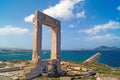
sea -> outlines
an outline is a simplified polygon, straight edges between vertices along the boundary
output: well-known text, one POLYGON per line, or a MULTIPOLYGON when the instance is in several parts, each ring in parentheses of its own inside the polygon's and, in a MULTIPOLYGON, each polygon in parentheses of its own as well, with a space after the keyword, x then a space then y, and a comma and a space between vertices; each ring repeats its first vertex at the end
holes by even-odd
MULTIPOLYGON (((98 52, 102 53, 101 54, 101 55, 98 60, 97 62, 100 63, 106 64, 113 67, 120 67, 120 50, 61 50, 60 54, 61 58, 61 60, 71 61, 78 62, 82 62, 89 58, 90 57, 98 52)), ((32 58, 32 52, 0 52, 0 60, 31 60, 32 58)), ((42 59, 49 59, 50 57, 50 51, 48 50, 43 50, 42 53, 42 59)))

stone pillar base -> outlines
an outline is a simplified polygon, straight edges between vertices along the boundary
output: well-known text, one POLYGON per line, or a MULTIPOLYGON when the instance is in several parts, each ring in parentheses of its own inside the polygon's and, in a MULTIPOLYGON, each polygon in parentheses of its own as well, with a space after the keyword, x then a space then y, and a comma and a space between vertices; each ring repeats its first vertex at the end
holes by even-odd
POLYGON ((40 76, 42 73, 41 63, 39 61, 37 62, 32 62, 31 61, 30 66, 24 68, 23 77, 25 80, 27 80, 40 76))

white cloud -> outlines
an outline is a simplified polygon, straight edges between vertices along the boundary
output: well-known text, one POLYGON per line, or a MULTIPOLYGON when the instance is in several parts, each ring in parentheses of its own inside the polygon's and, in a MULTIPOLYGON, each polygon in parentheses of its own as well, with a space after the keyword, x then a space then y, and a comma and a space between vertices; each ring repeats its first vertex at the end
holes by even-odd
POLYGON ((54 6, 52 6, 47 9, 43 10, 44 13, 49 15, 55 18, 59 18, 66 19, 64 20, 70 19, 76 16, 74 15, 73 10, 74 9, 76 4, 84 0, 60 0, 60 2, 54 6))
POLYGON ((26 28, 22 28, 14 27, 11 25, 7 25, 7 26, 0 28, 0 35, 4 35, 13 34, 19 34, 17 35, 28 33, 30 31, 26 28))
POLYGON ((109 41, 120 40, 120 37, 113 34, 105 34, 107 35, 97 36, 90 36, 85 39, 88 41, 94 41, 105 42, 109 41))
POLYGON ((86 18, 85 13, 84 11, 77 13, 76 16, 78 18, 86 18))
POLYGON ((68 26, 71 28, 73 28, 76 27, 72 24, 68 26))
POLYGON ((24 18, 25 23, 26 22, 31 22, 29 23, 33 22, 34 14, 32 14, 24 18))
POLYGON ((109 21, 108 23, 100 25, 97 25, 92 28, 88 29, 79 30, 78 33, 84 32, 90 35, 94 35, 102 31, 105 31, 109 29, 116 29, 120 28, 120 23, 115 21, 109 21))
POLYGON ((119 6, 117 8, 120 12, 120 6, 119 6))

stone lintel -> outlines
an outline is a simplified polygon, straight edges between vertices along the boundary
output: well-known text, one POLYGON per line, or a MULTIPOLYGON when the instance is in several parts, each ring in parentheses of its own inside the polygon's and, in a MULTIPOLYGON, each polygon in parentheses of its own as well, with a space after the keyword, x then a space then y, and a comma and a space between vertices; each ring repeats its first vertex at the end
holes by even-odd
POLYGON ((60 21, 51 17, 50 16, 43 13, 39 11, 35 11, 35 14, 37 16, 33 19, 33 23, 36 21, 34 20, 38 20, 40 23, 43 22, 41 23, 50 27, 56 28, 56 25, 57 27, 60 23, 60 21))

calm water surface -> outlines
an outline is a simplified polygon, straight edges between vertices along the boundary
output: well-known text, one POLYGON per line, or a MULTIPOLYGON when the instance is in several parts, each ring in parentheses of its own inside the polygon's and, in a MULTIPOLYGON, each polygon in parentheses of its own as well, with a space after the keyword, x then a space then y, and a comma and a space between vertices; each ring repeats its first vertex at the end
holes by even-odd
MULTIPOLYGON (((63 60, 67 60, 72 61, 81 62, 85 60, 98 52, 102 53, 101 54, 100 58, 98 60, 99 63, 103 63, 109 65, 109 66, 120 67, 120 50, 98 50, 100 51, 92 50, 82 50, 84 51, 78 50, 62 50, 61 53, 61 59, 63 60)), ((3 52, 5 53, 1 52, 0 53, 0 60, 31 60, 32 54, 31 52, 3 52)), ((50 51, 46 50, 47 51, 42 51, 43 55, 42 53, 42 58, 45 59, 50 58, 50 51)))

